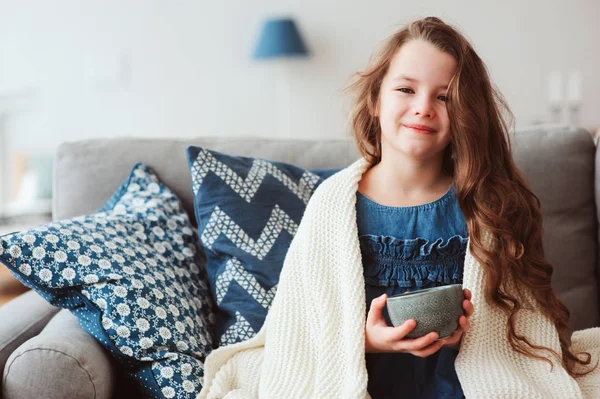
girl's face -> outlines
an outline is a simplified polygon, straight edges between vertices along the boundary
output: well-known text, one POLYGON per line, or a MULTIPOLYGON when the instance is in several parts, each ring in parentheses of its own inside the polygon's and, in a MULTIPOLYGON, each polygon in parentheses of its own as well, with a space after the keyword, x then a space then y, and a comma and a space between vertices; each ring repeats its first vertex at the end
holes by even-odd
POLYGON ((402 155, 416 160, 425 161, 443 157, 444 150, 450 142, 449 120, 446 104, 447 87, 456 70, 457 62, 450 54, 442 52, 429 43, 421 40, 412 40, 401 46, 392 59, 387 72, 381 84, 377 114, 380 120, 382 157, 388 154, 393 156, 402 155))

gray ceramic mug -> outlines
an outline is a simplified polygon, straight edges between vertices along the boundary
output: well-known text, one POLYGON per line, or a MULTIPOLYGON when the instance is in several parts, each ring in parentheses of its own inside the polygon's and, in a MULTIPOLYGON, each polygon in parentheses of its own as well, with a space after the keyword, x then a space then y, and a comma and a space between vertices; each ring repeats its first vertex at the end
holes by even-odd
POLYGON ((462 303, 464 299, 462 284, 449 285, 408 292, 387 298, 387 308, 390 319, 394 326, 399 326, 409 319, 414 319, 417 323, 416 327, 406 335, 406 338, 414 339, 425 335, 433 331, 437 332, 440 338, 448 337, 452 332, 458 328, 458 321, 463 312, 462 303))

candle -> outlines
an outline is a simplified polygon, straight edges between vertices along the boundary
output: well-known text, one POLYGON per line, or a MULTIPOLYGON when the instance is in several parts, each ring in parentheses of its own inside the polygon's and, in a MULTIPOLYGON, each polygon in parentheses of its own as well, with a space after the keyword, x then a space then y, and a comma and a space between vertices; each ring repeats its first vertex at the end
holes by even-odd
POLYGON ((581 103, 582 97, 582 87, 583 89, 582 80, 582 76, 580 71, 572 71, 569 76, 567 88, 567 94, 566 99, 568 104, 573 107, 577 107, 581 103))
POLYGON ((562 73, 558 70, 554 70, 549 74, 548 81, 548 102, 551 108, 560 108, 562 104, 563 99, 563 95, 562 86, 563 85, 562 78, 562 73))

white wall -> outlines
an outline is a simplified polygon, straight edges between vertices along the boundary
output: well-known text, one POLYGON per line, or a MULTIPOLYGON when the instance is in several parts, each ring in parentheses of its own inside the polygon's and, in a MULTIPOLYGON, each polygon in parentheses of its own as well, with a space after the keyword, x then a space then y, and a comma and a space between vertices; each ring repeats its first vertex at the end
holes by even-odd
POLYGON ((274 76, 276 64, 253 61, 251 55, 263 19, 268 16, 294 15, 313 57, 289 63, 292 135, 298 137, 319 137, 347 135, 346 97, 341 91, 353 72, 365 65, 375 45, 404 23, 418 17, 436 15, 458 27, 471 40, 515 113, 517 127, 547 118, 546 79, 550 70, 581 70, 584 82, 584 103, 579 124, 586 126, 600 126, 600 2, 596 0, 507 0, 502 2, 427 0, 414 1, 250 0, 197 1, 121 0, 84 1, 76 0, 35 1, 0 0, 0 106, 10 111, 5 131, 12 150, 53 151, 60 141, 112 136, 187 137, 202 135, 278 135, 274 76), (10 97, 21 93, 18 101, 10 97))

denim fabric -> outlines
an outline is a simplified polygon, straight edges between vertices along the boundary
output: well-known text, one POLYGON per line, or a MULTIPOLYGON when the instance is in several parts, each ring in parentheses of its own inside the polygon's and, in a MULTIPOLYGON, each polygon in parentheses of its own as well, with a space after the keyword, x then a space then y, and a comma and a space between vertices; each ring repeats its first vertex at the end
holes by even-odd
MULTIPOLYGON (((444 196, 430 203, 407 207, 393 207, 380 205, 358 192, 356 205, 359 239, 364 269, 367 313, 373 299, 385 293, 389 296, 430 287, 461 283, 467 244, 468 230, 464 217, 458 203, 454 187, 450 187, 444 196)), ((463 393, 454 368, 454 362, 458 352, 447 347, 424 359, 403 353, 366 354, 366 361, 369 378, 368 391, 373 398, 402 397, 421 398, 463 398, 463 393)), ((388 325, 392 326, 385 307, 382 313, 388 325)))

